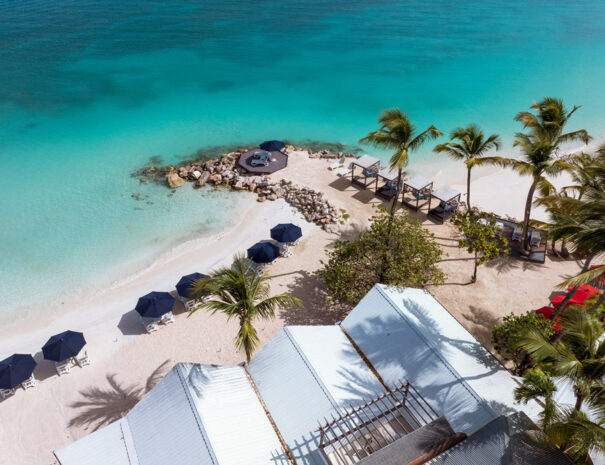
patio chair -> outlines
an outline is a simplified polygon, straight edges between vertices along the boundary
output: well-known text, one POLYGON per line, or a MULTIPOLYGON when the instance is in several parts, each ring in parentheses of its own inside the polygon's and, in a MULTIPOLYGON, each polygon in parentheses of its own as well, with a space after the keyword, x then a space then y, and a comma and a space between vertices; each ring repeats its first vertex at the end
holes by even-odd
POLYGON ((373 171, 367 170, 369 169, 364 169, 363 171, 363 175, 366 177, 375 177, 376 175, 377 174, 373 171))
POLYGON ((61 376, 61 375, 70 373, 70 369, 72 364, 71 358, 62 362, 55 362, 55 367, 58 375, 61 376))
POLYGON ((3 400, 7 397, 15 394, 15 389, 0 389, 0 398, 4 399, 3 400))
POLYGON ((336 171, 337 176, 342 177, 344 177, 350 174, 352 170, 352 163, 350 163, 348 167, 344 167, 336 171))
POLYGON ((413 195, 416 200, 421 200, 425 199, 425 193, 421 191, 414 191, 413 195))
POLYGON ((34 376, 33 373, 29 378, 22 382, 21 385, 24 390, 35 387, 37 385, 37 381, 34 376))
POLYGON ((164 324, 169 324, 174 322, 174 318, 172 312, 165 313, 167 314, 162 315, 160 322, 164 324))
POLYGON ((496 229, 496 235, 498 236, 502 236, 504 229, 504 224, 500 221, 496 221, 495 227, 496 229))
POLYGON ((512 240, 515 241, 521 241, 523 233, 523 225, 521 224, 517 224, 515 227, 515 228, 512 235, 512 240))
POLYGON ((82 367, 90 365, 90 358, 88 354, 86 349, 84 349, 83 354, 80 356, 76 356, 76 361, 79 367, 82 367))
POLYGON ((534 229, 531 233, 530 244, 532 247, 536 247, 540 246, 541 242, 541 235, 540 231, 534 229))
POLYGON ((157 321, 147 321, 141 317, 138 318, 148 334, 156 331, 159 329, 157 321))

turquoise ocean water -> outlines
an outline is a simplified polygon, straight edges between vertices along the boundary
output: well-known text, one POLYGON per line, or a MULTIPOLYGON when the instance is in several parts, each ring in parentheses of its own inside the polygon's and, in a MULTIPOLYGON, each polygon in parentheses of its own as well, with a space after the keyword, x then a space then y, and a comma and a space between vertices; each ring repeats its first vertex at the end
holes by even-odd
MULTIPOLYGON (((182 241, 215 233, 236 217, 241 197, 211 190, 195 191, 187 185, 172 196, 167 188, 141 184, 129 174, 155 155, 172 164, 206 146, 258 142, 268 138, 309 139, 353 144, 372 129, 380 109, 399 105, 422 127, 433 123, 445 132, 455 126, 477 121, 488 131, 501 133, 508 142, 518 126, 511 117, 544 95, 560 96, 569 104, 584 104, 573 123, 603 137, 605 114, 605 3, 594 1, 398 1, 232 1, 35 1, 0 2, 0 219, 0 322, 63 299, 75 289, 89 293, 136 271, 182 241)), ((431 156, 428 148, 419 157, 431 156)))

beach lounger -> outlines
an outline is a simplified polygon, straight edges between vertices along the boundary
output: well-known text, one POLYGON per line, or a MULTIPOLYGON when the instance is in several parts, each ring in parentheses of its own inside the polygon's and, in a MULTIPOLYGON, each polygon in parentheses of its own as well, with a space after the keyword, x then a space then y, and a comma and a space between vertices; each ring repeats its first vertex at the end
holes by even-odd
POLYGON ((76 357, 76 361, 79 367, 82 367, 90 365, 90 359, 86 349, 84 349, 83 355, 79 356, 76 357))
POLYGON ((161 323, 165 324, 169 324, 174 322, 174 318, 172 312, 167 312, 169 313, 164 314, 161 319, 161 323))
POLYGON ((339 169, 336 173, 338 177, 343 177, 347 176, 351 173, 352 169, 352 162, 348 167, 339 169))
POLYGON ((541 235, 540 231, 534 229, 531 233, 530 245, 533 246, 537 247, 540 245, 541 241, 541 235))
POLYGON ((15 389, 0 389, 0 398, 4 399, 7 397, 15 394, 15 389))
POLYGON ((35 387, 37 385, 37 381, 34 376, 33 373, 29 378, 22 382, 21 385, 24 390, 26 389, 35 387))
POLYGON ((70 373, 70 369, 72 364, 71 358, 62 362, 55 362, 55 367, 58 375, 61 376, 61 375, 70 373))
POLYGON ((345 160, 344 156, 337 161, 338 162, 333 163, 330 165, 328 167, 329 170, 333 170, 344 167, 345 160))
POLYGON ((147 321, 141 317, 138 318, 148 334, 156 331, 159 329, 157 321, 147 321))

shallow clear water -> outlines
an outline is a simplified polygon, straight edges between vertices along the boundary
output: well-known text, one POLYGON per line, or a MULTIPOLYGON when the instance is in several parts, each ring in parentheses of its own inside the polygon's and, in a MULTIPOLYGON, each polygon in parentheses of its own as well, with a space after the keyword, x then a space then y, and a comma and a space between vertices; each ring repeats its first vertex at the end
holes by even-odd
MULTIPOLYGON (((268 138, 325 140, 353 144, 373 128, 380 109, 400 105, 421 128, 433 123, 445 132, 457 125, 475 122, 509 140, 518 127, 511 117, 544 95, 560 96, 569 104, 584 104, 572 124, 589 129, 596 136, 603 136, 605 3, 590 1, 464 1, 267 1, 74 1, 1 2, 0 7, 0 213, 3 224, 0 230, 0 316, 17 313, 50 300, 60 300, 74 288, 95 290, 144 266, 160 253, 186 239, 216 232, 235 216, 241 196, 182 187, 171 198, 166 188, 141 184, 129 174, 153 156, 160 155, 167 162, 175 162, 207 145, 258 142, 268 138)), ((417 157, 431 157, 429 147, 417 157)))

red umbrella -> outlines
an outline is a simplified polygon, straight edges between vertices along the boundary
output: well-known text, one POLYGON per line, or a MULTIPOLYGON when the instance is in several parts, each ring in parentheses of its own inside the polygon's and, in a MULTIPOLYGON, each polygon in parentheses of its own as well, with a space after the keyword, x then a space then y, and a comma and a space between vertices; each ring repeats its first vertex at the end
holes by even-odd
MULTIPOLYGON (((535 310, 535 313, 541 315, 546 319, 550 319, 552 317, 554 310, 551 306, 540 307, 542 308, 535 310)), ((554 321, 555 325, 554 323, 553 329, 557 332, 562 330, 563 328, 558 323, 560 318, 561 317, 557 316, 554 321)))
MULTIPOLYGON (((571 299, 569 300, 568 305, 581 305, 588 299, 594 295, 599 293, 599 290, 592 286, 588 284, 581 284, 578 289, 571 299)), ((556 308, 566 297, 565 295, 560 295, 562 296, 557 296, 551 300, 551 304, 556 308)), ((569 287, 567 292, 571 292, 574 287, 569 287)))

